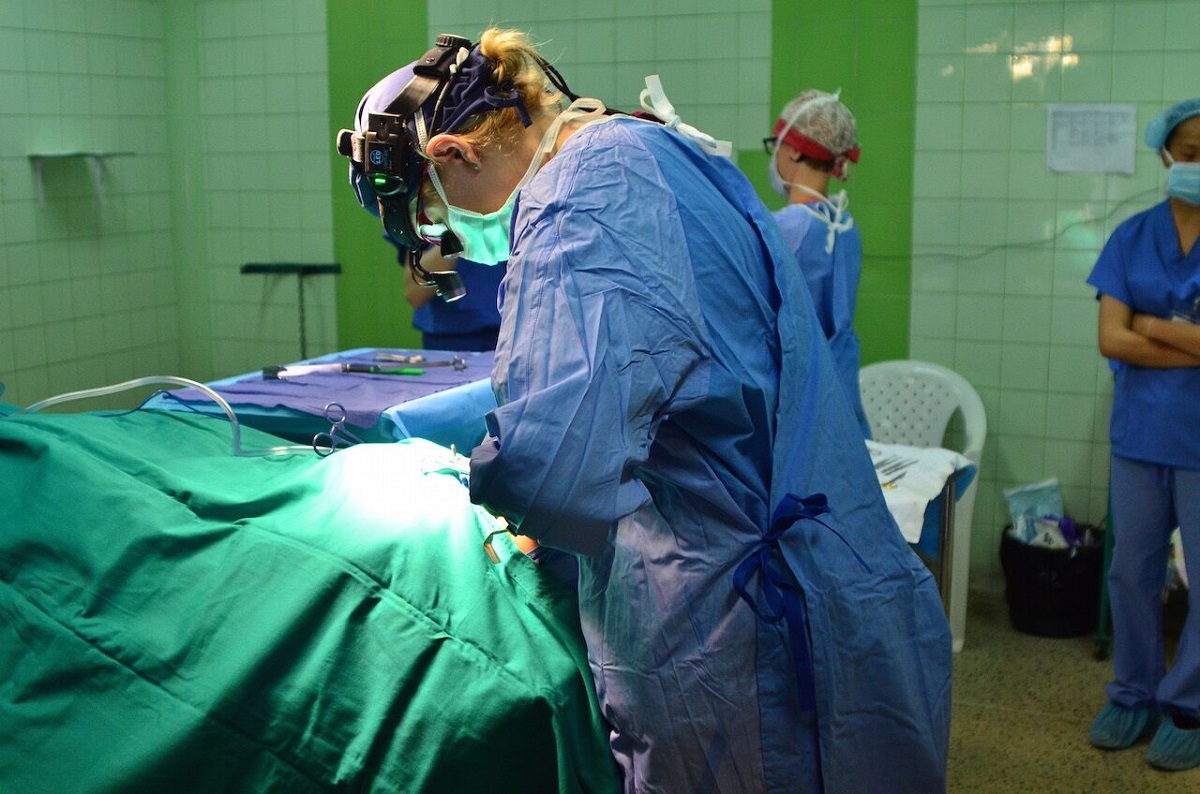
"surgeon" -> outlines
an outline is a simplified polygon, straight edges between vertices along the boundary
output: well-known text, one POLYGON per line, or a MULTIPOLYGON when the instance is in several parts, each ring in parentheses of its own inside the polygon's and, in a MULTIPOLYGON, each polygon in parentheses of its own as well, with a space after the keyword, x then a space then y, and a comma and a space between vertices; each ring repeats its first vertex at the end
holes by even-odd
POLYGON ((1106 686, 1107 701, 1090 727, 1089 740, 1096 748, 1122 750, 1152 736, 1146 759, 1150 765, 1170 772, 1200 766, 1200 587, 1188 589, 1189 608, 1170 670, 1166 668, 1162 610, 1163 572, 1167 570, 1169 535, 1179 527, 1187 570, 1200 570, 1200 364, 1200 142, 1200 97, 1178 102, 1161 113, 1147 127, 1144 143, 1157 151, 1167 172, 1167 200, 1122 222, 1112 233, 1088 280, 1099 296, 1099 346, 1114 370, 1115 381, 1110 430, 1112 452, 1110 469, 1114 543, 1108 582, 1113 621, 1113 681, 1106 686))
POLYGON ((397 198, 383 220, 477 261, 508 259, 493 382, 500 406, 486 417, 491 435, 471 454, 471 497, 542 545, 576 555, 580 619, 614 757, 629 792, 943 792, 950 711, 950 635, 933 580, 901 537, 884 504, 868 454, 804 286, 775 224, 743 175, 721 154, 725 146, 681 121, 655 78, 648 78, 642 104, 661 124, 609 111, 596 99, 577 98, 520 33, 491 29, 476 44, 446 35, 422 58, 392 74, 388 117, 374 118, 366 135, 340 134, 338 147, 397 198))
POLYGON ((773 214, 809 288, 818 320, 830 346, 839 375, 864 436, 870 439, 871 431, 862 405, 859 382, 860 344, 853 324, 862 265, 862 240, 849 210, 845 189, 829 195, 830 179, 847 180, 851 163, 858 163, 860 154, 855 117, 836 95, 812 89, 798 95, 784 107, 774 126, 772 135, 762 141, 769 156, 768 175, 772 188, 789 203, 773 214))

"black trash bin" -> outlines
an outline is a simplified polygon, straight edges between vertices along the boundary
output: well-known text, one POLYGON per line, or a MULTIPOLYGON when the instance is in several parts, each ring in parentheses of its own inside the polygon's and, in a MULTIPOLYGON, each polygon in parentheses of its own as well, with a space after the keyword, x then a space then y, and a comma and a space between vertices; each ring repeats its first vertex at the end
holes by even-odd
POLYGON ((1006 583, 1006 598, 1013 627, 1021 632, 1042 637, 1061 638, 1080 636, 1093 632, 1097 622, 1103 562, 1103 542, 1067 549, 1054 549, 1026 544, 1012 537, 1007 526, 1002 533, 1000 556, 1006 583))

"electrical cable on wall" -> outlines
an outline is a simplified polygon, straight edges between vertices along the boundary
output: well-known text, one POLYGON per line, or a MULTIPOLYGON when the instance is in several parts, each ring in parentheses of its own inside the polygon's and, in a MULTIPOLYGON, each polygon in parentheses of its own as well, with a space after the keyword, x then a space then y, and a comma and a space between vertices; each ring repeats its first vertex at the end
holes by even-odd
POLYGON ((1159 193, 1158 187, 1141 191, 1126 198, 1114 206, 1108 214, 1102 217, 1076 221, 1066 225, 1052 237, 1046 239, 993 245, 973 254, 959 254, 948 251, 929 250, 939 246, 923 246, 915 245, 914 248, 920 248, 919 255, 939 257, 964 262, 982 259, 996 252, 1008 249, 1022 249, 1037 248, 1050 245, 1061 239, 1071 230, 1100 220, 1107 221, 1112 219, 1122 208, 1131 203, 1159 193))

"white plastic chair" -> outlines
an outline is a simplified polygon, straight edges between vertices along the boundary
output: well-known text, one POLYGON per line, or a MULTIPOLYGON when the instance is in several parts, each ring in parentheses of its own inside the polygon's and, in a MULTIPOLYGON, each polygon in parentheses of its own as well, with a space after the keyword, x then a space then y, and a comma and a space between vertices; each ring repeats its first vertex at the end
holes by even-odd
POLYGON ((860 369, 860 386, 863 405, 875 441, 921 447, 944 447, 947 428, 955 412, 961 413, 964 432, 962 448, 956 450, 977 466, 975 478, 956 503, 952 533, 948 596, 946 607, 953 637, 954 652, 960 651, 964 643, 970 555, 970 543, 973 509, 979 476, 978 472, 987 431, 986 414, 978 394, 966 379, 952 370, 934 363, 912 360, 893 360, 871 364, 860 369))

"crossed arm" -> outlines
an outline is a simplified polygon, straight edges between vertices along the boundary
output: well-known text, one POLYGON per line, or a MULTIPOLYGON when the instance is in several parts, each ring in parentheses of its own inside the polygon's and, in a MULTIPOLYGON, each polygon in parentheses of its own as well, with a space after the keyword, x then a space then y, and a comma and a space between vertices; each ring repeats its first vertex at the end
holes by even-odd
POLYGON ((1200 325, 1186 322, 1176 322, 1152 315, 1135 312, 1127 305, 1108 295, 1100 295, 1099 336, 1100 351, 1106 358, 1115 359, 1138 366, 1154 368, 1200 367, 1200 325))

